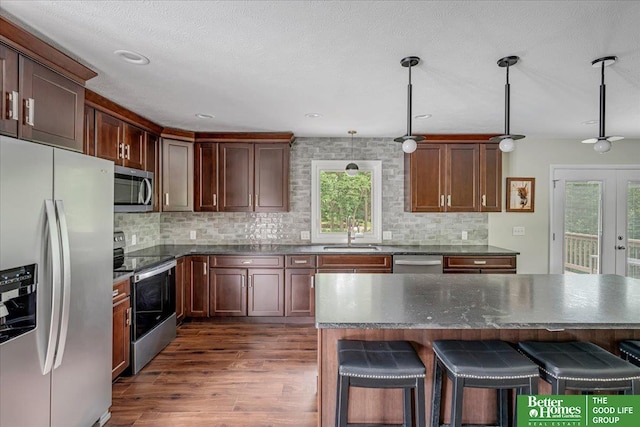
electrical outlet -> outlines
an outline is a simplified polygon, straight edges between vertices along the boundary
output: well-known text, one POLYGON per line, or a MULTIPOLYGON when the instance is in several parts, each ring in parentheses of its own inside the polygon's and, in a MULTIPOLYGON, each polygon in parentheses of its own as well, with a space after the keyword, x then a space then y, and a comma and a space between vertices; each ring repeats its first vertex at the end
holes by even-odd
POLYGON ((392 240, 392 232, 390 231, 383 231, 383 240, 392 240))
POLYGON ((195 230, 191 230, 190 233, 190 238, 191 240, 195 240, 196 238, 196 232, 195 230))
POLYGON ((301 231, 301 232, 300 236, 301 240, 310 240, 310 232, 308 231, 301 231))
POLYGON ((461 240, 468 240, 468 232, 466 231, 462 231, 461 236, 461 240))
POLYGON ((131 245, 133 246, 137 244, 137 237, 134 233, 131 238, 131 245))
POLYGON ((525 227, 523 226, 514 226, 512 229, 512 235, 515 236, 524 236, 525 234, 525 227))

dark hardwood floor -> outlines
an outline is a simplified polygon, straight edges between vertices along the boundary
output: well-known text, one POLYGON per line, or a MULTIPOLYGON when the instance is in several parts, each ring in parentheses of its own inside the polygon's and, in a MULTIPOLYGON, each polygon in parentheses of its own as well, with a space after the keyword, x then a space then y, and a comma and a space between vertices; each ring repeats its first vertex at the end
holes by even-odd
POLYGON ((314 325, 286 325, 238 323, 216 323, 203 321, 185 323, 178 327, 177 338, 153 360, 136 377, 120 377, 113 385, 112 417, 107 426, 134 426, 243 427, 278 426, 315 427, 317 423, 317 334, 314 325))

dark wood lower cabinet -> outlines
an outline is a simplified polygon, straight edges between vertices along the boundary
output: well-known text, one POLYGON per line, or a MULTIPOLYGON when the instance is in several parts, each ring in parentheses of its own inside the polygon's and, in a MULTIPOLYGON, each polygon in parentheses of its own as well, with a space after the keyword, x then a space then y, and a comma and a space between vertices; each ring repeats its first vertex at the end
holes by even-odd
POLYGON ((247 276, 247 269, 225 268, 216 268, 210 270, 210 279, 209 312, 211 316, 247 316, 247 290, 246 286, 247 276))
POLYGON ((284 316, 284 275, 282 269, 248 269, 248 299, 247 316, 284 316))
POLYGON ((112 380, 118 377, 130 364, 130 339, 131 317, 131 308, 129 292, 129 279, 118 283, 114 285, 113 311, 112 322, 113 320, 112 345, 112 380))
POLYGON ((191 256, 187 258, 187 266, 185 289, 186 296, 185 300, 186 304, 186 311, 185 315, 188 317, 207 317, 209 314, 209 307, 208 256, 191 256))
POLYGON ((516 274, 517 270, 516 259, 516 255, 506 255, 502 256, 443 256, 443 273, 448 274, 516 274))
POLYGON ((315 276, 315 269, 285 269, 285 316, 292 317, 311 317, 315 315, 315 288, 314 284, 315 276))

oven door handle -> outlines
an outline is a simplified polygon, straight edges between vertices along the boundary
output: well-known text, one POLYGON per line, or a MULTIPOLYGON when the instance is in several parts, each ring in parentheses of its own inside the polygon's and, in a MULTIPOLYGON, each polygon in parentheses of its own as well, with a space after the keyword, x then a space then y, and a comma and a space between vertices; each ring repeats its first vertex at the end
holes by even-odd
POLYGON ((50 307, 51 313, 47 343, 44 363, 42 369, 43 376, 49 374, 53 366, 55 351, 55 347, 57 342, 60 319, 60 307, 62 274, 60 241, 58 225, 54 205, 52 200, 45 200, 45 209, 51 254, 52 286, 51 303, 50 307))
POLYGON ((171 261, 163 264, 152 269, 144 271, 143 273, 135 274, 133 282, 136 283, 140 281, 172 269, 172 268, 176 267, 176 260, 171 260, 171 261))

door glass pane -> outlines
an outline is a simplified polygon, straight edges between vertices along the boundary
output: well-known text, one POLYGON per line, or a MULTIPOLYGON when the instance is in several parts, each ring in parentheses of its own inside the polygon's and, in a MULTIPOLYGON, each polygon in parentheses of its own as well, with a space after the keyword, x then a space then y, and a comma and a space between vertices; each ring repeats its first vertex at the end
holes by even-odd
POLYGON ((564 270, 564 274, 598 274, 600 270, 600 240, 602 223, 601 216, 602 183, 598 181, 567 181, 565 189, 564 270))
POLYGON ((640 181, 629 181, 627 189, 627 263, 626 276, 640 279, 640 181))

